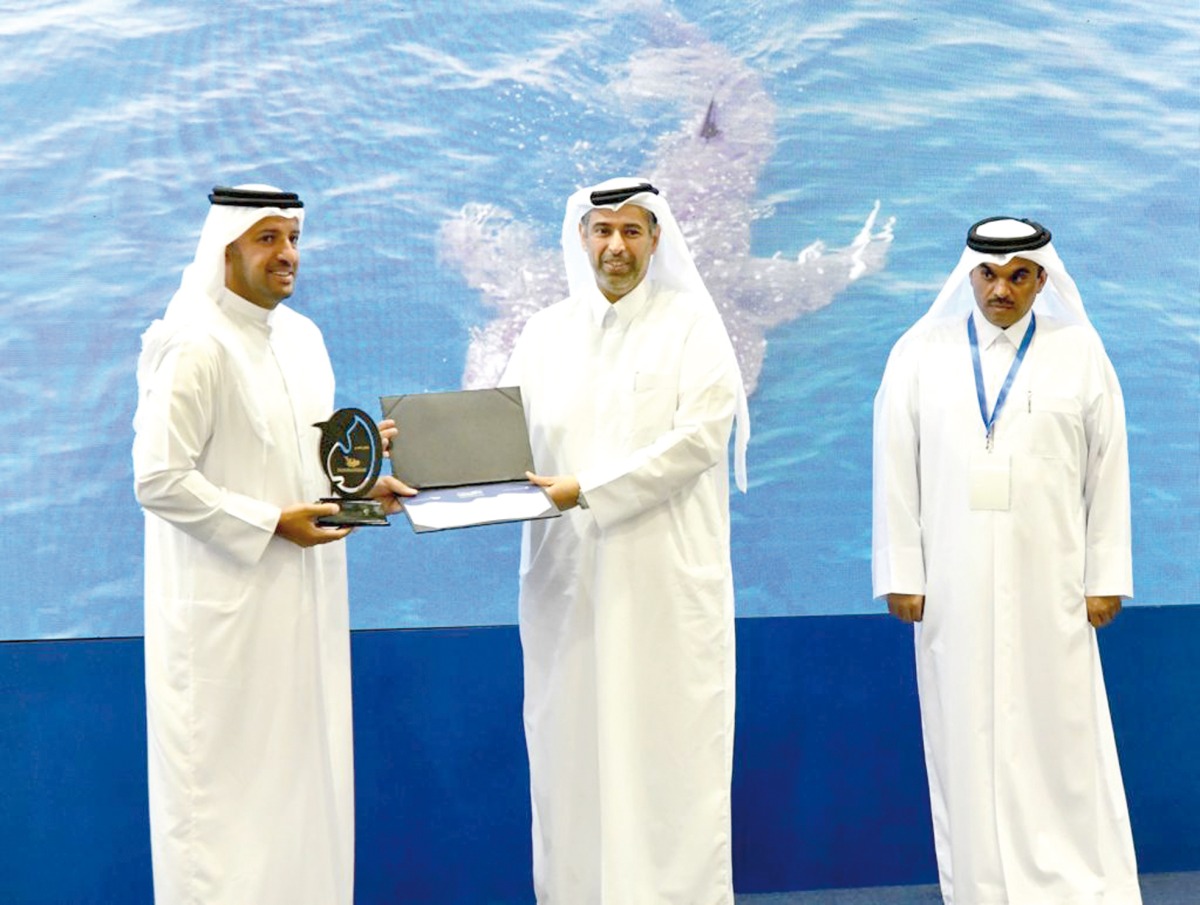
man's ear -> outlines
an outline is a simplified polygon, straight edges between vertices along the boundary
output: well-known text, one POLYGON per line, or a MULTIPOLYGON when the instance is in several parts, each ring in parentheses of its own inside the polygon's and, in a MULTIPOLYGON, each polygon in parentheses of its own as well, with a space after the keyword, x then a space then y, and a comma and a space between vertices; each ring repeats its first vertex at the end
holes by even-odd
POLYGON ((1037 291, 1039 294, 1044 287, 1048 279, 1048 271, 1043 267, 1039 267, 1037 291))

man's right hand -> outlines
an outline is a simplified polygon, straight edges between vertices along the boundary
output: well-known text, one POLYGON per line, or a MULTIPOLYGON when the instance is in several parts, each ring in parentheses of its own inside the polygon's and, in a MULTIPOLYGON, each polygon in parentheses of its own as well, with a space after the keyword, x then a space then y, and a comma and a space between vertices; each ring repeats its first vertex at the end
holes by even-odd
POLYGON ((335 503, 313 503, 309 504, 297 504, 283 509, 274 533, 301 547, 308 547, 340 540, 348 535, 352 529, 348 528, 329 528, 318 526, 315 521, 320 516, 336 514, 340 507, 335 503))
POLYGON ((894 594, 890 592, 886 597, 889 613, 907 624, 922 621, 925 595, 894 594))
POLYGON ((530 482, 545 489, 557 508, 562 512, 578 506, 581 489, 578 479, 574 475, 541 476, 527 471, 526 476, 530 482))

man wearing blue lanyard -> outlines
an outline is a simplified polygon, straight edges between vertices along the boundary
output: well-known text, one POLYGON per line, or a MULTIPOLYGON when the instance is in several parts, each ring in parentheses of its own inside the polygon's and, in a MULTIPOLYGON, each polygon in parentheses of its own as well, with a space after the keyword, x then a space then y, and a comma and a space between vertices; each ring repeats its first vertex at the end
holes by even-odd
POLYGON ((1128 462, 1123 400, 1115 373, 1046 228, 1032 221, 998 217, 972 225, 961 260, 928 312, 892 349, 875 403, 873 586, 894 616, 915 626, 917 673, 940 884, 945 902, 960 905, 1091 902, 1113 905, 1140 904, 1132 839, 1094 630, 1109 623, 1132 592, 1128 462))

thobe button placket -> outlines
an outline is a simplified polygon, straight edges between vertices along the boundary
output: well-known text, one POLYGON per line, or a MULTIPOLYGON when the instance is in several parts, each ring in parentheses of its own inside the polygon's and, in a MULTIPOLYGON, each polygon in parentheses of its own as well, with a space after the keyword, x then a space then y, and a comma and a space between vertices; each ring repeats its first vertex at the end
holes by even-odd
POLYGON ((986 350, 984 365, 985 384, 989 409, 993 408, 998 395, 1014 359, 1016 354, 1016 348, 1006 333, 1000 332, 989 345, 986 350))
MULTIPOLYGON (((596 371, 594 378, 596 387, 609 387, 614 382, 619 380, 619 374, 615 368, 620 352, 620 318, 616 309, 610 304, 601 316, 598 343, 598 353, 591 362, 596 371)), ((619 433, 616 429, 622 416, 619 394, 612 392, 610 388, 599 394, 598 401, 595 411, 596 417, 593 441, 595 448, 608 457, 616 450, 612 445, 619 433)))

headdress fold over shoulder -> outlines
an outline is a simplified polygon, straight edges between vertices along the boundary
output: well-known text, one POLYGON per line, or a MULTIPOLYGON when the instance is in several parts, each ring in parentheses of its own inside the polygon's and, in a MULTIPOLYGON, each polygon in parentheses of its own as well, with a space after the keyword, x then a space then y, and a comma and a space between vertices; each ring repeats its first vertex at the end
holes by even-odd
MULTIPOLYGON (((179 287, 164 312, 144 333, 138 367, 139 403, 148 393, 153 374, 175 338, 198 324, 210 330, 225 283, 225 248, 263 218, 278 216, 293 219, 302 227, 305 215, 303 204, 296 193, 282 191, 275 186, 260 184, 245 184, 234 187, 216 186, 209 196, 211 205, 201 231, 194 259, 184 270, 179 287)), ((261 404, 253 395, 254 389, 247 378, 239 377, 238 382, 256 431, 265 442, 271 442, 261 404)), ((224 331, 216 330, 212 335, 227 348, 235 365, 243 375, 250 371, 236 342, 225 342, 224 331)))

